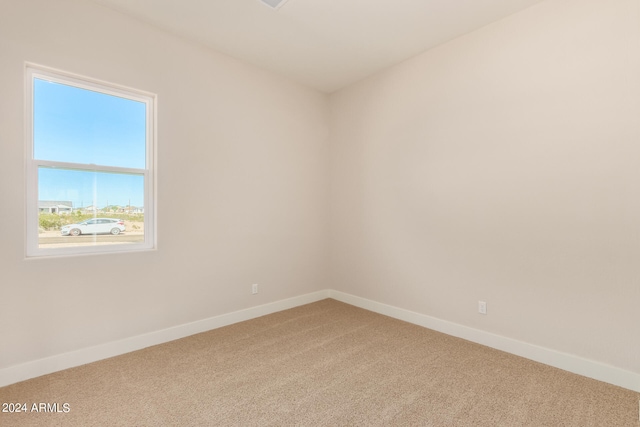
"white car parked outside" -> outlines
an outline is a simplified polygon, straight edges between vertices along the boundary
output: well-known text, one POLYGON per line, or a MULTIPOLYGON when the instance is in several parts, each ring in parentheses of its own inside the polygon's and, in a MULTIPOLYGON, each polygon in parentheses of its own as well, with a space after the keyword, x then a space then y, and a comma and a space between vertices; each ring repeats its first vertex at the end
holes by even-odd
POLYGON ((95 218, 76 224, 65 225, 61 229, 61 234, 64 236, 68 235, 75 236, 83 234, 108 234, 117 235, 125 231, 124 221, 119 219, 107 218, 95 218))

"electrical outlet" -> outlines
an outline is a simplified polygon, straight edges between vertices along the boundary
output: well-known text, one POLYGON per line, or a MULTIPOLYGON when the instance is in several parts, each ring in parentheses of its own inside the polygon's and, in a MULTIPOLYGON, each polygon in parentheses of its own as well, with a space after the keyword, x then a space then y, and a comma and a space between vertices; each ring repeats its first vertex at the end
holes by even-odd
POLYGON ((487 313, 487 303, 484 301, 478 301, 478 313, 486 315, 487 313))
POLYGON ((252 294, 257 294, 258 292, 258 284, 253 284, 252 287, 252 294))

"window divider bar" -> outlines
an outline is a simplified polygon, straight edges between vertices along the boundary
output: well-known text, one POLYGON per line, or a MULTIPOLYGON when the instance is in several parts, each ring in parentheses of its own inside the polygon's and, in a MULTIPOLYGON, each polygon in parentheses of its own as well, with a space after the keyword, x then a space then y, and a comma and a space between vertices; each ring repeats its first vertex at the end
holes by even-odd
POLYGON ((142 175, 146 174, 147 169, 129 168, 91 164, 79 163, 72 163, 55 161, 39 160, 33 160, 35 167, 45 167, 55 169, 76 170, 87 171, 104 172, 125 174, 142 175))

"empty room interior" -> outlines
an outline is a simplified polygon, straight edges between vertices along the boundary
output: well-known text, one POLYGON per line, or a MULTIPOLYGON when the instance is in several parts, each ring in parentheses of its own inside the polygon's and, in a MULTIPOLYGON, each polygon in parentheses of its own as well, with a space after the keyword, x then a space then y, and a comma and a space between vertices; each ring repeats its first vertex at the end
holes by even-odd
MULTIPOLYGON (((640 0, 400 0, 392 2, 349 0, 184 0, 0 0, 0 191, 3 199, 0 255, 0 425, 640 425, 640 0), (65 157, 47 157, 36 111, 47 78, 124 96, 146 105, 140 169, 125 164, 136 150, 107 141, 103 151, 116 150, 113 166, 87 160, 89 172, 141 178, 143 199, 137 208, 145 230, 127 222, 111 236, 61 236, 59 226, 45 232, 39 219, 48 200, 47 215, 64 219, 90 209, 71 187, 46 194, 46 173, 83 169, 65 157), (138 232, 143 240, 121 244, 138 232)), ((129 203, 93 217, 132 215, 129 203)), ((78 152, 99 150, 86 140, 75 147, 78 152)))

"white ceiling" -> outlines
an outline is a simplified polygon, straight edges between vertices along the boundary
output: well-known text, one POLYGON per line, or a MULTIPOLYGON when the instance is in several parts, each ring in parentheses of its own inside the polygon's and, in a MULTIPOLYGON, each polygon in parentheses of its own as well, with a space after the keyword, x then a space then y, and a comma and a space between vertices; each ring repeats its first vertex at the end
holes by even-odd
POLYGON ((258 0, 92 0, 98 3, 126 13, 178 35, 201 43, 215 50, 275 72, 322 91, 331 92, 458 36, 469 32, 528 7, 543 0, 287 0, 279 10, 273 10, 258 0))

